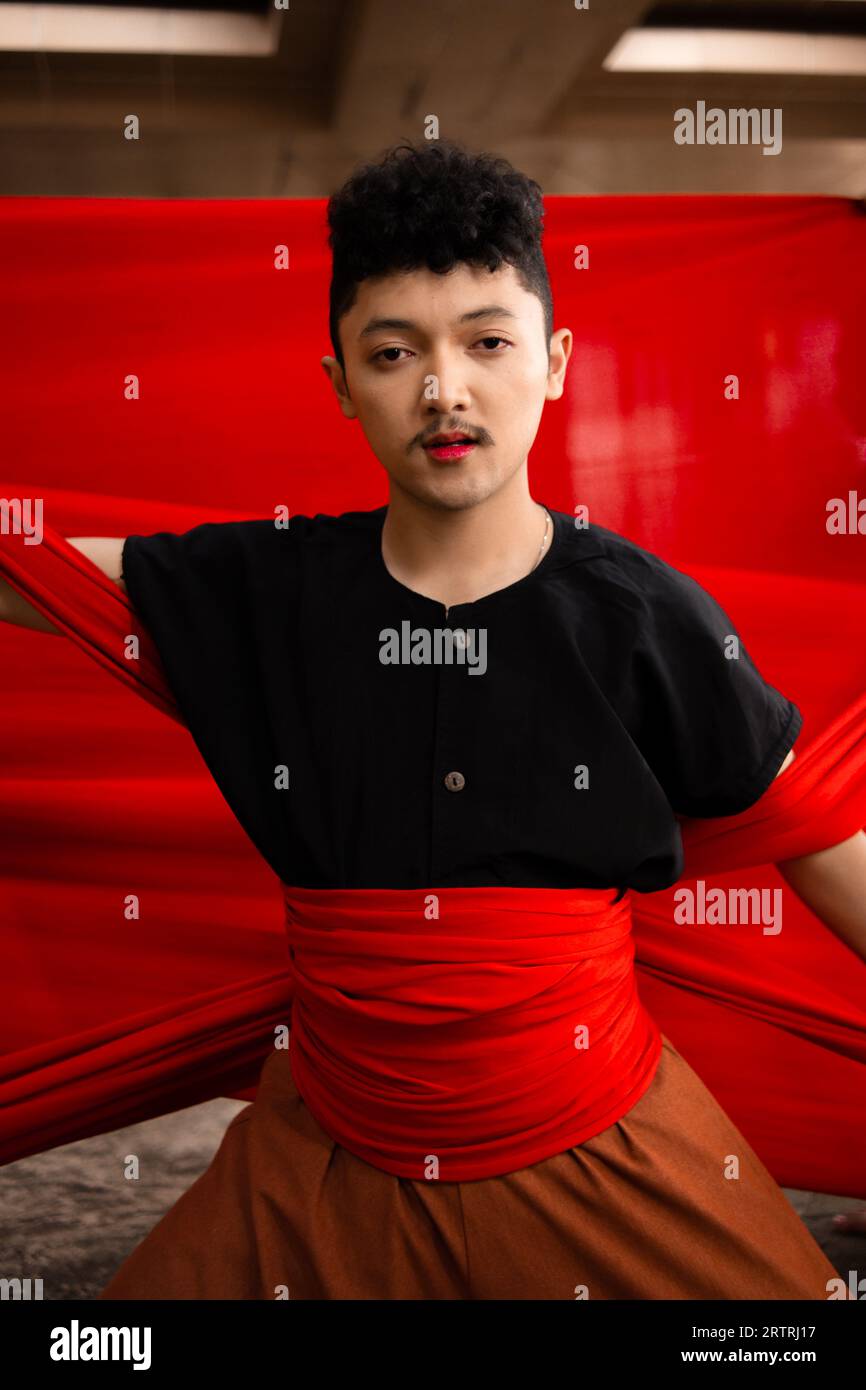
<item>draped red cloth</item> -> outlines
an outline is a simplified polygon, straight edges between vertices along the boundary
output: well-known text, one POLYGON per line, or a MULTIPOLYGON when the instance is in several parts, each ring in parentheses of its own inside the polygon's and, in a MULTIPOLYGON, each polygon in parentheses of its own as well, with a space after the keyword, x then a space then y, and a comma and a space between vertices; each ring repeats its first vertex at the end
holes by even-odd
MULTIPOLYGON (((7 199, 0 202, 3 317, 18 326, 0 347, 5 447, 0 496, 45 499, 44 544, 0 533, 0 571, 72 640, 1 626, 0 924, 7 967, 0 1031, 0 1162, 223 1094, 250 1096, 277 1026, 293 1022, 283 887, 253 851, 191 747, 147 640, 131 662, 124 641, 133 626, 124 596, 62 536, 186 529, 200 521, 269 514, 287 499, 293 513, 380 505, 382 485, 361 439, 345 440, 321 371, 328 267, 322 203, 7 199), (272 247, 291 245, 292 276, 273 271, 272 247), (130 371, 140 376, 142 396, 132 405, 121 389, 130 371)), ((699 1073, 780 1183, 847 1195, 866 1194, 866 966, 799 902, 771 865, 844 839, 866 823, 866 605, 863 535, 828 533, 826 501, 864 487, 864 219, 846 200, 801 198, 548 199, 546 247, 558 319, 577 333, 566 402, 548 406, 530 464, 534 496, 565 510, 587 501, 592 519, 625 533, 696 577, 729 611, 764 676, 797 702, 806 717, 793 764, 753 808, 734 818, 683 822, 686 865, 680 885, 663 893, 631 896, 639 994, 650 1016, 699 1073), (757 925, 677 925, 674 895, 700 877, 710 886, 783 888, 785 929, 774 937, 757 925), (572 267, 575 244, 589 244, 594 273, 580 278, 572 267), (741 399, 725 401, 718 382, 736 371, 741 399)))
POLYGON ((284 884, 293 994, 291 1069, 298 1091, 327 1134, 367 1162, 402 1177, 473 1180, 526 1167, 593 1136, 626 1114, 650 1085, 661 1057, 662 1036, 637 994, 629 899, 612 904, 616 889, 432 888, 429 893, 406 890, 313 890, 284 884))

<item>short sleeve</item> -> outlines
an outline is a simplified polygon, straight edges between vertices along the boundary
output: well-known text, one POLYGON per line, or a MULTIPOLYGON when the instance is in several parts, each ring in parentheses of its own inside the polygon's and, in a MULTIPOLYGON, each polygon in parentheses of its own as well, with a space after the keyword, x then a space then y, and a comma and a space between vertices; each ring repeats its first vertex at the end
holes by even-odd
POLYGON ((638 743, 676 814, 689 817, 715 817, 739 814, 756 802, 771 784, 802 728, 802 714, 794 703, 762 677, 728 614, 696 580, 655 558, 636 644, 634 670, 638 693, 638 743))
POLYGON ((281 831, 274 818, 274 767, 286 757, 274 739, 271 691, 287 674, 278 667, 288 660, 289 640, 287 625, 291 611, 288 531, 280 531, 270 519, 239 522, 205 523, 185 532, 127 536, 122 549, 122 575, 134 613, 153 640, 179 711, 212 775, 240 823, 270 863, 278 850, 281 831))

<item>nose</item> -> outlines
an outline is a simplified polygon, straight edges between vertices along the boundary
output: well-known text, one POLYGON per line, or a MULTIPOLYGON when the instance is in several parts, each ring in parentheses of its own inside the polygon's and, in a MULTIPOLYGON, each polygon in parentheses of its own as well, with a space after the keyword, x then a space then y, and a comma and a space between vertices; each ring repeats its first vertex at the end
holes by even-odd
POLYGON ((455 411, 466 411, 470 405, 470 394, 459 356, 441 353, 430 358, 430 370, 426 373, 422 390, 422 399, 426 414, 430 416, 447 415, 455 411))

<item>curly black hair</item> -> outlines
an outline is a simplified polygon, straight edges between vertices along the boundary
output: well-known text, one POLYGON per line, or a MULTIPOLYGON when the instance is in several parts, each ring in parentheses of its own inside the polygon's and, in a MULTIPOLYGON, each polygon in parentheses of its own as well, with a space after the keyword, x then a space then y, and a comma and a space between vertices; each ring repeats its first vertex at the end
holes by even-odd
POLYGON ((329 330, 336 360, 344 367, 338 329, 339 319, 354 306, 357 285, 366 278, 425 267, 444 274, 460 262, 496 271, 504 262, 513 265, 524 289, 537 295, 543 306, 547 344, 554 329, 552 296, 541 244, 543 232, 542 190, 537 182, 514 169, 507 159, 487 153, 472 153, 454 140, 421 141, 392 146, 379 161, 361 165, 329 200, 327 210, 332 261, 329 330))

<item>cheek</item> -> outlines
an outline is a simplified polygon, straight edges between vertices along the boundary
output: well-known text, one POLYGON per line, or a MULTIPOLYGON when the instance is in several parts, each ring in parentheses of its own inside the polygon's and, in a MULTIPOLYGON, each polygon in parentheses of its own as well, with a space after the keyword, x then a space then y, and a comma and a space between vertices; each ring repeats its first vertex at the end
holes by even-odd
POLYGON ((519 396, 521 405, 525 408, 527 401, 543 394, 546 385, 548 370, 547 359, 539 356, 523 354, 515 355, 503 360, 500 371, 496 375, 496 384, 502 386, 509 396, 519 396))
POLYGON ((389 420, 397 420, 410 401, 416 397, 419 387, 418 381, 407 381, 405 373, 395 372, 391 374, 383 374, 367 381, 362 388, 361 399, 365 416, 387 428, 389 420))
POLYGON ((381 439, 399 430, 399 421, 401 413, 401 393, 391 384, 380 379, 370 384, 365 383, 361 391, 357 391, 354 399, 359 421, 366 436, 381 439))
MULTIPOLYGON (((500 418, 515 421, 525 421, 528 428, 534 427, 539 413, 543 410, 547 377, 546 367, 540 367, 537 362, 524 361, 511 363, 508 370, 501 373, 496 382, 494 409, 500 418)), ((480 398, 483 402, 486 396, 482 393, 480 398)))

